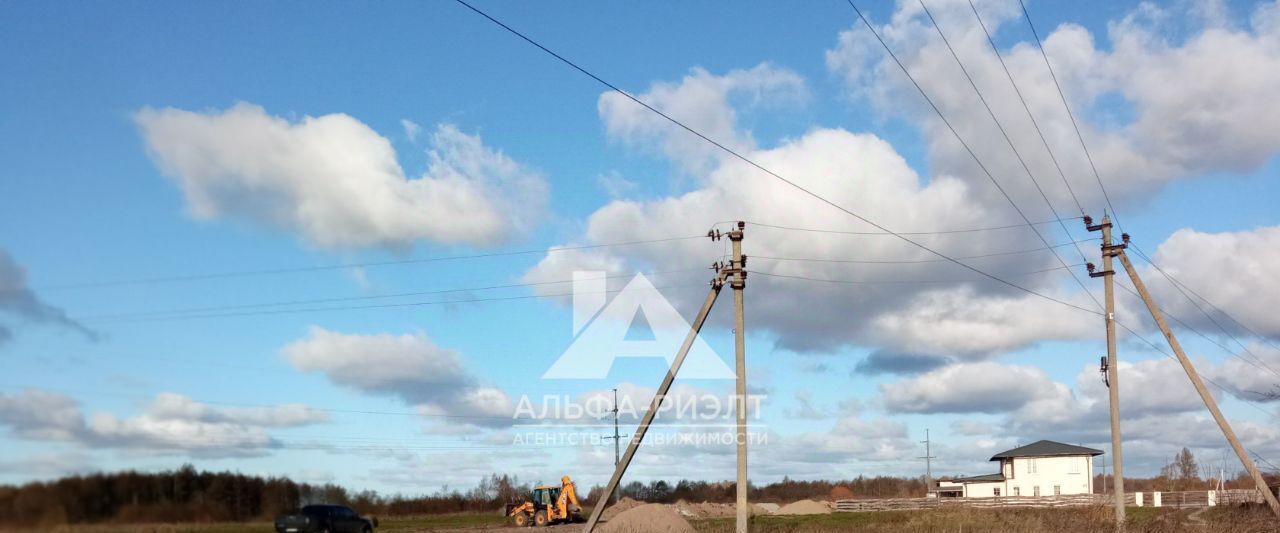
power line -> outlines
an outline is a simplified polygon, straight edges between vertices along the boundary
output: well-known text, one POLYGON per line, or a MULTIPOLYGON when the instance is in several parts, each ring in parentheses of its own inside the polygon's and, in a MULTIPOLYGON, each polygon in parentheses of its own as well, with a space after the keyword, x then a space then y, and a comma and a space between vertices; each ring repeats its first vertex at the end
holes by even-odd
MULTIPOLYGON (((1262 358, 1253 353, 1248 347, 1233 335, 1195 300, 1188 293, 1189 288, 1184 289, 1184 285, 1180 282, 1176 280, 1135 245, 1131 241, 1131 245, 1141 258, 1154 268, 1185 298, 1202 314, 1208 319, 1226 336, 1231 339, 1245 351, 1265 366, 1267 366, 1265 362, 1262 358)), ((1204 302, 1225 315, 1225 311, 1217 308, 1206 300, 1204 302)))
MULTIPOLYGON (((1244 357, 1229 348, 1178 317, 1161 308, 1163 314, 1174 321, 1181 327, 1194 333, 1198 336, 1215 345, 1222 349, 1226 353, 1243 361, 1259 370, 1266 370, 1280 377, 1280 373, 1271 367, 1261 358, 1246 349, 1246 353, 1252 356, 1253 360, 1244 357)), ((1134 289, 1122 284, 1116 284, 1120 287, 1135 297, 1142 298, 1134 289)))
POLYGON ((889 229, 830 200, 796 183, 767 168, 672 117, 546 47, 529 37, 473 6, 464 0, 454 0, 460 4, 512 34, 631 101, 748 165, 774 178, 811 197, 843 212, 848 215, 920 248, 998 282, 1027 293, 1091 314, 1101 314, 1097 311, 1084 308, 1003 279, 959 261, 889 229))
MULTIPOLYGON (((1207 341, 1217 346, 1230 356, 1237 358, 1259 370, 1266 370, 1280 377, 1280 373, 1270 367, 1263 361, 1259 359, 1257 362, 1244 357, 1236 352, 1180 319, 1163 308, 1158 307, 1165 316, 1172 320, 1184 329, 1188 330, 1207 341)), ((1121 288, 1130 294, 1140 299, 1141 297, 1134 289, 1122 284, 1116 284, 1121 288)))
MULTIPOLYGON (((891 236, 894 234, 887 232, 851 231, 830 229, 808 228, 770 224, 746 220, 747 224, 768 228, 824 233, 855 235, 882 235, 891 236)), ((1028 224, 1014 224, 1009 225, 953 230, 902 232, 897 232, 898 235, 939 235, 984 232, 1011 229, 1019 229, 1026 228, 1028 224)), ((1042 225, 1055 223, 1055 221, 1034 222, 1033 225, 1042 225)), ((1071 220, 1079 219, 1083 217, 1070 217, 1063 220, 1071 220)))
MULTIPOLYGON (((1038 48, 1074 130, 1107 206, 1117 226, 1123 228, 1118 212, 1112 202, 1110 196, 1097 168, 1081 130, 1044 48, 1041 40, 1024 1, 1019 0, 1022 12, 1035 39, 1038 48)), ((1269 369, 1265 362, 1255 354, 1243 343, 1229 332, 1211 316, 1201 308, 1197 302, 1186 293, 1192 289, 1176 279, 1157 264, 1134 243, 1129 243, 1132 248, 1149 264, 1153 267, 1173 285, 1179 292, 1217 326, 1226 336, 1230 338, 1252 356, 1269 369)), ((1267 343, 1271 344, 1267 337, 1259 334, 1250 329, 1204 297, 1196 294, 1207 305, 1227 317, 1253 335, 1267 343)), ((1280 349, 1273 344, 1273 348, 1280 349)))
MULTIPOLYGON (((841 263, 868 264, 912 264, 949 262, 941 259, 901 260, 855 260, 824 258, 805 258, 781 257, 762 255, 751 255, 749 259, 762 259, 780 261, 841 263)), ((956 256, 955 259, 973 259, 1017 255, 1049 250, 1053 248, 1068 246, 1077 243, 1093 241, 1099 239, 1094 238, 1057 244, 1048 247, 1043 247, 965 256, 956 256)), ((1080 263, 1072 266, 1082 266, 1086 263, 1080 263)), ((1067 267, 1054 267, 1061 270, 1067 267)))
MULTIPOLYGON (((167 316, 113 319, 109 320, 85 321, 92 323, 116 323, 170 321, 196 319, 292 314, 335 311, 401 308, 436 305, 505 301, 565 297, 573 297, 574 292, 565 293, 538 295, 540 294, 500 297, 425 301, 387 304, 377 304, 354 306, 340 306, 309 308, 199 314, 191 314, 167 316)), ((704 284, 654 287, 653 290, 699 286, 704 284)), ((624 289, 602 291, 578 291, 577 294, 600 292, 607 294, 620 292, 624 289)))
MULTIPOLYGON (((1049 242, 1035 227, 1031 221, 981 160, 971 146, 967 143, 954 126, 910 72, 879 33, 852 0, 846 2, 852 7, 866 27, 875 37, 890 57, 942 121, 990 181, 1024 221, 1033 231, 1045 246, 1049 246, 1049 242)), ((1072 278, 1093 301, 1100 311, 1103 307, 1101 303, 1088 289, 1075 272, 1070 272, 1072 278)), ((1054 255, 1065 268, 1067 263, 1055 251, 1054 255)), ((1055 217, 1061 223, 1061 219, 1057 214, 1050 202, 1049 206, 1055 217)), ((961 62, 961 67, 967 77, 969 77, 968 73, 961 62)), ((985 105, 985 99, 979 91, 978 95, 985 105)), ((943 39, 949 49, 951 48, 944 35, 943 39)), ((1070 235, 1063 223, 1063 229, 1070 235)), ((1081 250, 1082 260, 1085 256, 1081 250)), ((928 15, 932 21, 932 14, 928 15)), ((973 87, 977 90, 976 83, 973 87)), ((921 1, 922 8, 925 5, 921 1)), ((1036 184, 1037 190, 1040 185, 1036 184)), ((1018 155, 1020 161, 1022 156, 1018 155)), ((1033 176, 1031 181, 1035 182, 1033 176)), ((1045 200, 1049 202, 1046 195, 1045 200)), ((991 114, 994 120, 994 113, 991 114)), ((1015 154, 1018 154, 1015 147, 1015 154)), ((1000 126, 1001 131, 1004 127, 1000 126)), ((927 7, 925 10, 928 14, 927 7)))
MULTIPOLYGON (((1116 324, 1127 331, 1136 338, 1150 346, 1159 353, 1172 360, 1177 361, 1174 356, 1164 351, 1160 346, 1141 335, 1131 328, 1115 319, 1116 324)), ((1269 416, 1275 416, 1271 412, 1259 406, 1254 402, 1246 399, 1237 397, 1237 399, 1243 402, 1253 408, 1269 416)), ((1201 375, 1201 379, 1219 389, 1220 392, 1230 394, 1230 391, 1209 377, 1201 375)))
POLYGON ((304 267, 295 267, 170 276, 79 283, 36 287, 35 289, 44 292, 80 289, 206 280, 335 270, 415 264, 535 254, 541 254, 611 247, 658 243, 705 238, 705 235, 698 235, 606 243, 475 254, 419 258, 385 261, 350 263, 304 267))
MULTIPOLYGON (((954 59, 1003 137, 1038 192, 1065 233, 1071 235, 1063 219, 1059 214, 1031 170, 1020 152, 1012 141, 1007 131, 996 115, 969 72, 923 0, 917 0, 954 59)), ((1088 261, 1082 250, 1077 247, 1083 261, 1088 261)), ((1085 213, 1081 206, 1080 211, 1082 217, 1085 213)))
MULTIPOLYGON (((893 284, 930 284, 935 283, 939 284, 962 283, 978 281, 983 281, 979 279, 931 280, 845 280, 821 278, 800 275, 784 274, 755 270, 749 270, 750 273, 770 277, 793 279, 820 282, 843 284, 864 285, 893 284)), ((1010 276, 1026 276, 1056 271, 1065 269, 1061 267, 1051 267, 1051 268, 1003 275, 1010 276)), ((1066 268, 1083 266, 1079 265, 1070 265, 1066 268)))
POLYGON ((999 61, 1009 81, 1020 101, 1050 158, 1076 206, 1082 215, 1086 212, 1069 182, 1046 138, 1012 74, 995 43, 991 34, 983 21, 972 0, 969 0, 969 4, 995 55, 999 61))
MULTIPOLYGON (((350 414, 444 418, 508 420, 523 420, 507 416, 456 415, 424 413, 413 411, 390 411, 349 409, 305 406, 301 406, 309 411, 344 414, 350 414)), ((41 391, 55 392, 63 394, 87 394, 101 396, 129 397, 138 398, 153 398, 153 395, 133 393, 97 390, 57 388, 39 387, 41 391)), ((241 402, 217 401, 190 398, 191 401, 214 406, 271 409, 291 406, 288 404, 260 404, 241 402)), ((32 389, 29 384, 20 385, 0 383, 0 388, 10 390, 23 390, 32 389)))
POLYGON ((1114 218, 1117 226, 1123 228, 1115 208, 1105 187, 1089 150, 1077 121, 1072 111, 1045 50, 1042 42, 1023 0, 1019 0, 1022 12, 1035 39, 1039 50, 1064 107, 1087 159, 1093 174, 1103 194, 1104 199, 1114 218))
MULTIPOLYGON (((194 307, 164 310, 113 314, 82 317, 80 320, 89 322, 94 321, 128 319, 207 312, 262 308, 339 302, 362 301, 463 292, 497 290, 511 288, 519 288, 571 283, 575 280, 561 280, 493 285, 396 293, 389 294, 311 299, 216 306, 194 307)), ((707 270, 703 268, 693 268, 612 275, 603 277, 606 279, 628 278, 640 274, 651 276, 664 274, 707 270)))
MULTIPOLYGON (((1170 275, 1168 279, 1197 297, 1205 304, 1219 313, 1250 334, 1268 345, 1273 349, 1280 350, 1280 347, 1270 340, 1268 336, 1255 331, 1234 317, 1226 311, 1198 293, 1189 286, 1178 280, 1170 275)), ((1135 247, 1135 250, 1141 253, 1141 250, 1135 247)), ((1241 342, 1236 340, 1237 344, 1241 342)), ((1152 262, 1148 259, 1148 263, 1152 262)))

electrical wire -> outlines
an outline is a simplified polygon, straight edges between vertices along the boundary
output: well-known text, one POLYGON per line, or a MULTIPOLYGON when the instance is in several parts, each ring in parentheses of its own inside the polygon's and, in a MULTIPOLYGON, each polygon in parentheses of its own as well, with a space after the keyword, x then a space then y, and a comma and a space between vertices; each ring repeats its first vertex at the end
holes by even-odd
MULTIPOLYGON (((770 277, 840 284, 865 285, 898 284, 942 284, 965 283, 985 280, 981 279, 930 280, 850 280, 818 278, 808 276, 785 274, 755 270, 748 270, 749 273, 770 277)), ((1062 270, 1065 268, 1059 266, 1032 271, 1008 274, 1004 276, 1026 276, 1062 270)), ((1070 265, 1066 268, 1078 267, 1084 265, 1070 265)))
MULTIPOLYGON (((840 263, 867 264, 909 264, 932 263, 945 263, 947 260, 935 259, 907 260, 854 260, 823 258, 801 258, 760 255, 750 255, 749 259, 762 259, 780 261, 813 262, 840 263)), ((1075 243, 1086 242, 1099 239, 1095 238, 1056 244, 1051 247, 1041 247, 1010 251, 964 256, 956 256, 955 259, 973 259, 1017 255, 1049 250, 1053 248, 1069 246, 1075 243)), ((1072 266, 1082 266, 1087 263, 1080 263, 1072 266)), ((1060 270, 1066 267, 1055 267, 1060 270)))
POLYGON ((1116 224, 1120 227, 1119 218, 1105 186, 1101 178, 1084 138, 1078 123, 1067 100, 1054 70, 1044 49, 1042 41, 1030 16, 1024 1, 1019 0, 1021 10, 1036 41, 1038 48, 1066 111, 1095 178, 1103 194, 1104 200, 1111 212, 1116 218, 1116 224))
MULTIPOLYGON (((1007 131, 996 115, 963 62, 960 58, 931 12, 926 5, 923 0, 918 0, 919 3, 947 48, 986 110, 1033 185, 1066 235, 1071 235, 1063 219, 1059 214, 1020 152, 1012 141, 1007 131)), ((1082 262, 1088 262, 1084 252, 1077 246, 1082 262)), ((1081 215, 1085 214, 1082 207, 1080 211, 1081 215)), ((1034 231, 1034 226, 1028 220, 1028 225, 1031 225, 1034 231)))
MULTIPOLYGON (((1166 310, 1157 306, 1163 315, 1176 323, 1182 328, 1190 331, 1207 341, 1217 346, 1230 356, 1237 358, 1259 370, 1263 370, 1268 371, 1280 378, 1280 373, 1255 356, 1256 361, 1246 358, 1192 326, 1166 310)), ((1142 302, 1142 296, 1134 289, 1121 283, 1114 284, 1127 292, 1142 302)))
MULTIPOLYGON (((702 238, 706 238, 706 234, 700 235, 593 244, 464 255, 444 256, 385 261, 350 263, 304 267, 295 267, 170 276, 91 282, 36 287, 33 289, 45 292, 81 289, 139 285, 271 275, 312 272, 347 269, 404 265, 522 255, 556 253, 560 252, 622 246, 659 243, 702 238)), ((7 292, 4 288, 0 292, 7 292)))
MULTIPOLYGON (((120 323, 174 321, 182 320, 290 314, 336 311, 403 308, 437 305, 523 300, 574 296, 575 292, 540 295, 539 294, 502 297, 424 301, 413 302, 351 306, 341 306, 236 312, 198 314, 184 314, 169 316, 110 319, 84 322, 91 323, 120 323)), ((576 291, 577 295, 595 293, 611 294, 620 292, 625 289, 602 291, 576 291)), ((705 286, 705 283, 695 285, 675 285, 655 287, 652 290, 698 286, 705 286)))
MULTIPOLYGON (((806 228, 749 221, 744 221, 748 224, 767 228, 835 234, 860 235, 879 235, 892 236, 893 234, 887 232, 851 231, 830 229, 806 228)), ((939 235, 984 232, 1011 229, 1021 229, 1026 228, 1027 224, 1015 224, 1011 225, 953 230, 907 232, 897 232, 898 235, 939 235)), ((1052 224, 1056 221, 1034 222, 1035 225, 1052 224)), ((1083 217, 1070 217, 1063 220, 1081 219, 1083 217)))
MULTIPOLYGON (((1065 110, 1068 116, 1100 190, 1117 227, 1123 230, 1121 220, 1102 179, 1077 121, 1045 50, 1041 39, 1024 1, 1019 0, 1022 13, 1035 39, 1038 48, 1065 110)), ((1182 295, 1203 313, 1228 337, 1243 348, 1259 362, 1274 372, 1266 363, 1199 306, 1183 288, 1194 293, 1190 288, 1176 279, 1157 264, 1135 244, 1130 241, 1130 246, 1149 264, 1165 277, 1182 295)), ((1204 303, 1231 320, 1257 338, 1262 339, 1276 349, 1280 348, 1271 343, 1267 337, 1252 330, 1204 297, 1196 294, 1204 303)))
MULTIPOLYGON (((502 420, 522 420, 507 416, 460 415, 423 413, 414 411, 393 411, 365 410, 303 406, 308 411, 342 414, 401 416, 435 418, 481 419, 502 420)), ((153 398, 147 394, 85 389, 74 389, 42 387, 38 390, 70 395, 77 394, 87 394, 99 396, 107 396, 131 398, 153 398)), ((288 404, 279 404, 275 405, 196 399, 190 400, 208 405, 228 407, 273 409, 288 406, 288 404)), ((32 388, 28 385, 0 383, 0 389, 13 390, 27 390, 32 388)))
MULTIPOLYGON (((1153 348, 1157 352, 1174 361, 1180 363, 1175 356, 1165 351, 1157 344, 1139 334, 1133 329, 1117 320, 1113 321, 1123 329, 1127 331, 1136 338, 1153 348)), ((1274 416, 1274 414, 1258 405, 1254 402, 1247 399, 1236 397, 1247 405, 1269 416, 1274 416)), ((1221 392, 1230 394, 1230 391, 1212 379, 1206 376, 1200 375, 1201 380, 1210 384, 1217 388, 1221 392)))
MULTIPOLYGON (((573 283, 573 279, 547 281, 490 285, 470 287, 396 293, 389 294, 311 299, 216 306, 194 307, 163 310, 88 316, 80 318, 83 321, 90 321, 112 320, 209 312, 328 303, 375 300, 462 292, 483 291, 573 283)), ((630 278, 642 273, 647 276, 706 270, 706 268, 693 268, 646 272, 636 272, 606 276, 602 279, 630 278)))
POLYGON ((997 46, 990 32, 979 14, 973 1, 969 0, 969 5, 986 37, 994 54, 999 61, 1010 83, 1019 99, 1053 164, 1080 213, 1084 215, 1085 211, 1079 199, 1075 193, 1047 139, 1029 107, 1027 102, 997 46))
MULTIPOLYGON (((852 7, 866 27, 875 37, 890 57, 942 121, 985 175, 1011 206, 1042 242, 1045 246, 1049 246, 1048 240, 1039 231, 1023 211, 980 159, 972 148, 959 133, 951 122, 906 67, 879 33, 852 0, 845 0, 852 7)), ((1070 272, 1072 278, 1091 299, 1100 312, 1103 308, 1103 304, 1092 293, 1075 272, 1070 272)), ((1055 251, 1054 253, 1061 265, 1065 267, 1067 263, 1055 251)), ((1055 216, 1061 224, 1061 219, 1049 204, 1055 216)), ((968 77, 967 69, 961 65, 962 69, 968 77)), ((1062 228, 1067 231, 1064 223, 1062 228)), ((1066 235, 1070 237, 1069 230, 1066 235)), ((1084 255, 1081 250, 1082 260, 1084 255)), ((1037 182, 1036 187, 1040 188, 1037 182)))
MULTIPOLYGON (((1130 245, 1139 256, 1154 268, 1201 313, 1208 319, 1227 337, 1231 339, 1259 363, 1275 374, 1275 369, 1271 368, 1262 358, 1255 354, 1243 343, 1233 335, 1209 313, 1202 308, 1196 300, 1191 297, 1180 283, 1158 265, 1130 240, 1130 245)), ((1221 309, 1217 310, 1225 314, 1221 309)))
POLYGON ((613 91, 680 128, 699 138, 736 159, 807 195, 848 215, 924 250, 988 278, 1021 291, 1094 315, 1101 315, 1101 312, 1076 305, 998 277, 959 261, 877 223, 814 192, 786 178, 676 119, 634 96, 495 18, 464 0, 455 0, 456 2, 510 33, 613 91))

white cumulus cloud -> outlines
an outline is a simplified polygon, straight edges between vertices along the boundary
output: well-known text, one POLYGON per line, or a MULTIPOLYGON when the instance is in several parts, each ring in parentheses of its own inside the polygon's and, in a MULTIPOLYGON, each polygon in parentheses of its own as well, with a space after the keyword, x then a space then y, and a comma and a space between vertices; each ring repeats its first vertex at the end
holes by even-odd
MULTIPOLYGON (((636 95, 640 100, 725 145, 738 150, 748 150, 755 147, 755 141, 749 132, 738 128, 738 114, 729 99, 741 98, 746 106, 752 107, 803 102, 808 94, 804 79, 794 72, 763 62, 750 69, 735 69, 723 75, 715 75, 701 68, 694 68, 678 83, 654 82, 647 92, 636 95)), ((720 151, 666 120, 616 92, 602 93, 598 101, 599 113, 610 136, 634 144, 655 144, 669 157, 688 171, 698 173, 704 171, 724 154, 720 151)))
POLYGON ((293 121, 269 115, 261 106, 241 102, 223 111, 197 112, 171 108, 144 108, 134 115, 154 163, 181 186, 190 213, 197 218, 230 217, 297 232, 311 244, 323 247, 405 247, 418 240, 491 246, 534 223, 545 208, 547 187, 541 176, 452 125, 440 124, 431 135, 428 170, 421 176, 410 180, 398 162, 390 141, 350 115, 332 114, 293 121))
POLYGON ((392 396, 419 407, 427 414, 453 417, 450 421, 480 426, 498 427, 511 425, 514 405, 506 393, 499 389, 483 385, 464 369, 458 352, 440 347, 423 334, 348 334, 313 326, 307 336, 282 348, 282 354, 296 368, 303 371, 321 373, 336 384, 367 393, 392 396))
MULTIPOLYGON (((1173 180, 1193 178, 1214 171, 1245 172, 1255 170, 1280 150, 1280 110, 1270 102, 1280 87, 1280 29, 1275 2, 1260 3, 1251 20, 1233 26, 1209 9, 1190 20, 1146 2, 1129 15, 1108 25, 1109 51, 1096 43, 1103 38, 1076 24, 1065 23, 1047 32, 1043 45, 1091 149, 1093 160, 1115 199, 1128 203, 1173 180)), ((900 2, 889 21, 876 27, 890 47, 1005 188, 1036 218, 1049 215, 1046 207, 918 2, 900 2)), ((871 103, 881 114, 914 120, 924 133, 933 167, 979 185, 989 205, 1004 203, 969 156, 859 20, 839 36, 836 46, 827 52, 828 68, 844 78, 854 97, 871 103)), ((928 5, 956 52, 1059 211, 1075 211, 1069 194, 966 0, 936 0, 928 5)), ((1101 212, 1102 196, 1035 41, 1022 41, 1000 52, 1076 193, 1088 211, 1101 212)), ((1025 24, 1017 1, 992 0, 975 3, 990 31, 1025 24)))
POLYGON ((1035 400, 1057 392, 1055 384, 1042 370, 1029 366, 1003 365, 991 361, 947 366, 909 379, 881 385, 883 406, 890 412, 905 413, 971 413, 976 412, 993 413, 1014 411, 1035 400))
POLYGON ((0 394, 0 425, 8 426, 15 435, 26 439, 70 442, 89 448, 109 448, 185 454, 203 457, 226 457, 260 455, 279 444, 266 430, 272 428, 305 426, 328 421, 328 413, 297 404, 276 406, 234 407, 212 406, 175 393, 160 393, 141 415, 122 417, 106 412, 96 412, 86 417, 79 402, 70 396, 34 389, 11 394, 0 394))
POLYGON ((1219 334, 1218 325, 1235 335, 1246 334, 1250 331, 1272 337, 1280 337, 1280 314, 1275 312, 1275 302, 1280 301, 1280 279, 1275 274, 1280 271, 1280 225, 1236 232, 1208 233, 1186 228, 1175 232, 1152 252, 1152 259, 1168 274, 1185 285, 1186 297, 1154 268, 1144 268, 1141 272, 1142 278, 1161 306, 1185 322, 1210 333, 1219 334), (1249 330, 1238 327, 1234 320, 1240 320, 1249 330), (1214 307, 1227 312, 1230 316, 1221 315, 1214 307), (1211 306, 1199 297, 1209 298, 1211 306), (1194 305, 1187 297, 1195 300, 1194 305))

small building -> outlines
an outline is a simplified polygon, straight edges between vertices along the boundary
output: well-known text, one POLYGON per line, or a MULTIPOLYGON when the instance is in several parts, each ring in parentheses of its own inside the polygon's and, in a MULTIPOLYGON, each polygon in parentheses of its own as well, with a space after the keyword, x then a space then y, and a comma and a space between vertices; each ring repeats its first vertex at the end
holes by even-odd
POLYGON ((995 454, 990 460, 1000 462, 1000 473, 969 477, 945 478, 939 479, 935 491, 938 497, 968 497, 1051 496, 1077 494, 1089 494, 1093 492, 1093 458, 1104 453, 1100 450, 1045 440, 995 454))

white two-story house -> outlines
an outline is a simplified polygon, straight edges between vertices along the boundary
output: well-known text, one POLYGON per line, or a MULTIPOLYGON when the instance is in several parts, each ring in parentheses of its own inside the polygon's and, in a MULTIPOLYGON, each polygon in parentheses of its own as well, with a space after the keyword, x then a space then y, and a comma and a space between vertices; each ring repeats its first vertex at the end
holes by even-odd
POLYGON ((940 497, 994 497, 1017 496, 1049 496, 1093 493, 1093 457, 1103 454, 1100 450, 1045 440, 995 454, 990 460, 1000 462, 1000 473, 971 477, 939 479, 935 492, 940 497))

